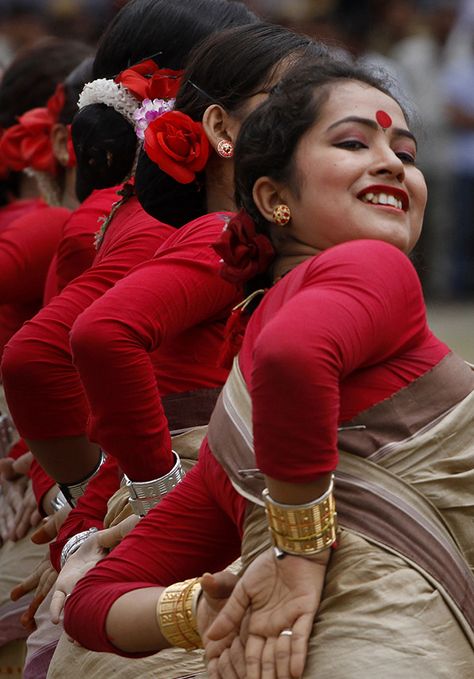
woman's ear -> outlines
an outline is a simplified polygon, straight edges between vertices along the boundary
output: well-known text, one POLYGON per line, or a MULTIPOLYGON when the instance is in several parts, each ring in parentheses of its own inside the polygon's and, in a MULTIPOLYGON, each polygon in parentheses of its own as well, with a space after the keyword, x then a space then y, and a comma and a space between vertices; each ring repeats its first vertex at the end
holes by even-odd
POLYGON ((253 188, 253 199, 256 206, 266 221, 271 223, 274 221, 273 216, 274 209, 277 205, 286 204, 286 201, 284 197, 284 191, 280 185, 272 179, 266 176, 262 176, 256 181, 253 188))
POLYGON ((51 141, 53 153, 58 163, 63 167, 67 167, 69 162, 68 139, 69 132, 67 126, 57 123, 52 127, 51 134, 51 141))
POLYGON ((202 120, 202 124, 207 137, 212 147, 217 151, 218 143, 224 141, 229 142, 233 145, 236 139, 238 130, 236 121, 218 104, 211 104, 205 111, 202 120))

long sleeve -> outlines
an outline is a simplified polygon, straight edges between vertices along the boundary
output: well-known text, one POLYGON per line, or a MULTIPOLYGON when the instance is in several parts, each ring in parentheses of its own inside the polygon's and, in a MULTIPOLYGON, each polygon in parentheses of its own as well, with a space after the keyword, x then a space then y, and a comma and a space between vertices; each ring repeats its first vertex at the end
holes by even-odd
POLYGON ((45 303, 55 294, 61 292, 63 288, 75 279, 92 265, 96 255, 94 240, 95 233, 100 229, 101 223, 111 211, 113 203, 120 199, 117 193, 118 187, 95 190, 71 215, 64 226, 61 239, 59 243, 54 261, 48 274, 52 279, 49 283, 50 291, 45 303))
POLYGON ((89 439, 97 441, 107 453, 115 456, 126 474, 137 482, 164 475, 172 465, 171 448, 167 422, 161 402, 161 395, 222 385, 228 372, 217 365, 226 317, 239 297, 239 291, 220 277, 218 257, 210 247, 222 230, 221 214, 206 216, 192 223, 170 238, 150 261, 138 267, 80 316, 73 327, 71 342, 75 362, 86 390, 91 407, 89 439))
POLYGON ((295 271, 296 278, 284 282, 280 291, 276 287, 272 302, 267 307, 263 301, 252 337, 247 337, 247 361, 243 360, 249 366, 249 349, 251 344, 251 368, 247 370, 253 406, 254 447, 258 466, 265 474, 281 480, 302 482, 319 474, 334 470, 337 463, 337 428, 340 422, 350 420, 354 415, 395 392, 429 369, 448 352, 448 348, 433 337, 427 326, 423 299, 417 275, 407 257, 391 246, 377 241, 357 241, 332 248, 295 271), (292 286, 299 276, 297 290, 291 295, 292 286))
POLYGON ((80 435, 85 433, 89 409, 80 379, 73 365, 69 344, 69 333, 78 315, 103 294, 138 263, 150 257, 172 231, 170 227, 154 220, 141 209, 136 199, 132 198, 116 214, 93 266, 71 283, 16 334, 6 347, 2 364, 2 372, 6 394, 12 416, 21 435, 27 438, 38 439, 80 435))
POLYGON ((44 285, 49 266, 60 239, 62 228, 70 212, 63 208, 51 208, 47 207, 31 211, 15 220, 7 227, 0 231, 0 304, 30 303, 37 300, 41 300, 44 285))

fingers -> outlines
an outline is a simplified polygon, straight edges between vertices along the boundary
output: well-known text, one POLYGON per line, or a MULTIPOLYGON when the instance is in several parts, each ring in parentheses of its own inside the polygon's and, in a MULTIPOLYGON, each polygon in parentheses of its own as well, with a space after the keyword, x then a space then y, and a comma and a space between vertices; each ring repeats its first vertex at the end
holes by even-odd
POLYGON ((290 663, 292 640, 293 637, 287 634, 280 634, 277 639, 275 645, 275 654, 276 676, 280 679, 291 679, 290 668, 290 663))
POLYGON ((58 624, 66 601, 67 596, 62 590, 56 589, 52 597, 50 608, 51 621, 55 624, 58 624))
POLYGON ((11 591, 10 597, 14 602, 20 598, 25 594, 38 587, 42 574, 51 567, 49 560, 43 559, 37 566, 33 572, 11 591))
POLYGON ((201 585, 205 594, 214 599, 227 599, 231 594, 238 580, 238 576, 227 571, 222 571, 214 574, 205 573, 201 578, 201 585))
POLYGON ((293 626, 293 634, 291 638, 290 674, 291 678, 298 679, 302 676, 306 662, 308 642, 312 629, 315 616, 307 614, 297 619, 293 626))
POLYGON ((13 480, 18 477, 18 475, 13 468, 14 459, 7 457, 0 459, 0 476, 2 480, 7 481, 13 480))
POLYGON ((242 620, 250 603, 248 597, 245 592, 239 581, 233 590, 232 594, 207 631, 207 638, 217 641, 225 637, 235 630, 237 636, 238 632, 242 620))
POLYGON ((40 526, 31 536, 31 541, 36 544, 45 544, 53 540, 57 535, 57 531, 55 519, 54 515, 45 518, 40 526))
POLYGON ((265 644, 265 639, 254 635, 250 635, 247 641, 245 652, 245 659, 247 670, 247 675, 248 679, 261 679, 262 656, 265 644))
POLYGON ((27 452, 15 460, 13 462, 12 468, 15 473, 19 475, 28 475, 33 459, 33 455, 31 452, 27 452))
POLYGON ((34 618, 37 610, 46 597, 42 595, 36 595, 30 604, 26 612, 21 616, 20 620, 22 625, 28 630, 32 629, 36 629, 36 626, 34 618))
POLYGON ((98 544, 105 549, 111 549, 121 542, 126 535, 135 527, 140 520, 141 517, 134 515, 128 517, 116 525, 98 532, 97 536, 98 544))

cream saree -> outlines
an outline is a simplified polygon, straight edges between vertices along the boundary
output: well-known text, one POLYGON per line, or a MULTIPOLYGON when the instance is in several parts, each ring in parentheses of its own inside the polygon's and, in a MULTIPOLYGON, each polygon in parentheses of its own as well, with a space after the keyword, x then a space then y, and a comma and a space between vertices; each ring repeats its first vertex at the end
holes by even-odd
MULTIPOLYGON (((318 679, 404 679, 408 677, 466 679, 474 676, 474 421, 474 382, 471 370, 456 356, 450 354, 434 369, 395 396, 370 409, 340 429, 340 444, 354 452, 341 452, 336 477, 336 499, 341 532, 339 548, 332 554, 321 604, 315 620, 304 677, 318 679)), ((251 399, 236 363, 209 425, 209 445, 224 466, 238 491, 253 501, 247 516, 241 557, 246 565, 269 545, 269 536, 260 497, 261 480, 252 455, 251 399)))

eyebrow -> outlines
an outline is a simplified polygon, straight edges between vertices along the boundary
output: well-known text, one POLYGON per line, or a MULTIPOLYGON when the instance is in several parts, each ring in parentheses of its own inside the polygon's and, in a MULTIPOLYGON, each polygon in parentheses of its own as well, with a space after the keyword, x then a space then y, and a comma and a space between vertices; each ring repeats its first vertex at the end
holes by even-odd
MULTIPOLYGON (((366 118, 355 116, 348 116, 336 122, 329 126, 328 131, 342 124, 349 122, 353 122, 367 126, 375 130, 379 129, 378 123, 374 120, 366 118)), ((394 127, 393 131, 396 135, 405 137, 410 139, 417 145, 416 137, 407 129, 394 127)))

